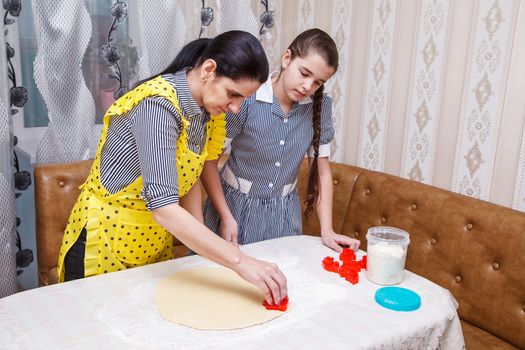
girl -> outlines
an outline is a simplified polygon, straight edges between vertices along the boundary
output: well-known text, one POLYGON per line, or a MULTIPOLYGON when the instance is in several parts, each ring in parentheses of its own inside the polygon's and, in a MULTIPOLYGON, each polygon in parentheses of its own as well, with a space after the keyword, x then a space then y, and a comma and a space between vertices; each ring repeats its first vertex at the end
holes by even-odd
MULTIPOLYGON (((269 303, 278 302, 286 296, 286 278, 276 265, 252 258, 218 237, 179 205, 179 198, 187 194, 198 199, 199 191, 188 192, 197 179, 207 156, 219 156, 225 137, 224 112, 239 112, 241 103, 256 90, 268 77, 268 64, 259 41, 249 33, 231 30, 212 39, 199 39, 186 45, 167 69, 159 75, 144 82, 115 102, 108 110, 104 118, 104 127, 94 163, 71 214, 63 240, 59 258, 58 275, 60 281, 75 279, 152 263, 173 258, 173 236, 197 253, 233 270, 243 278, 259 287, 269 303)), ((197 200, 187 199, 190 204, 197 200)))
POLYGON ((302 234, 301 209, 296 184, 301 161, 308 151, 310 170, 306 213, 311 212, 316 204, 321 226, 321 236, 324 244, 339 252, 346 246, 356 250, 360 241, 334 233, 332 226, 332 212, 333 184, 329 165, 330 143, 334 134, 331 116, 331 99, 323 94, 324 83, 337 71, 338 55, 335 43, 329 35, 320 29, 310 29, 298 35, 282 56, 281 70, 260 87, 257 92, 243 103, 239 114, 227 113, 227 145, 231 142, 230 156, 220 175, 217 169, 217 159, 207 162, 201 178, 209 196, 204 208, 205 224, 213 231, 220 234, 226 241, 243 244, 290 235, 302 234))

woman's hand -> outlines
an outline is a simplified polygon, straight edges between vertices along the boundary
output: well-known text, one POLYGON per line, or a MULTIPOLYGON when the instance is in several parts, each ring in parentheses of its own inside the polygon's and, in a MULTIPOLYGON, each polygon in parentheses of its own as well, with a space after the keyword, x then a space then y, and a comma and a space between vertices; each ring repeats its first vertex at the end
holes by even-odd
POLYGON ((323 244, 339 253, 342 251, 343 247, 348 247, 355 251, 359 248, 360 242, 359 240, 354 239, 347 236, 338 234, 333 231, 322 232, 321 236, 323 244))
POLYGON ((236 220, 231 216, 225 220, 220 220, 219 232, 222 238, 228 242, 231 242, 234 246, 238 246, 238 228, 236 220))
POLYGON ((242 278, 253 284, 261 290, 266 300, 269 304, 280 303, 282 299, 287 296, 287 284, 285 276, 275 264, 255 259, 243 253, 239 248, 227 243, 220 237, 211 231, 185 210, 177 204, 172 204, 153 210, 153 219, 170 232, 186 246, 200 255, 215 262, 233 270, 242 278))
POLYGON ((247 255, 243 254, 241 260, 234 269, 242 278, 258 287, 263 293, 268 304, 273 305, 279 305, 281 301, 287 296, 287 282, 286 278, 276 264, 256 259, 247 255))

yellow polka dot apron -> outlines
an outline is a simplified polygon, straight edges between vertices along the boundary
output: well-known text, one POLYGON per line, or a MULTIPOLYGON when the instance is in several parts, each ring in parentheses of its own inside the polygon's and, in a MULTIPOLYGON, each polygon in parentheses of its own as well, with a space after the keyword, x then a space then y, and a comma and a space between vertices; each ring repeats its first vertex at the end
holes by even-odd
POLYGON ((114 116, 126 114, 145 98, 159 96, 166 98, 175 106, 181 118, 183 127, 177 141, 177 164, 179 196, 184 196, 199 177, 205 159, 216 159, 221 154, 226 135, 226 123, 224 114, 212 116, 207 125, 206 145, 202 154, 196 154, 187 148, 187 129, 190 123, 182 115, 176 92, 172 85, 160 76, 142 84, 119 99, 109 108, 104 117, 104 125, 95 160, 85 183, 80 187, 81 193, 71 213, 64 235, 59 255, 58 270, 58 280, 64 282, 64 258, 85 227, 87 232, 84 265, 85 277, 148 264, 173 258, 173 236, 161 226, 156 223, 141 196, 143 184, 141 176, 117 193, 109 193, 102 185, 100 179, 100 166, 101 152, 105 143, 110 120, 114 116))

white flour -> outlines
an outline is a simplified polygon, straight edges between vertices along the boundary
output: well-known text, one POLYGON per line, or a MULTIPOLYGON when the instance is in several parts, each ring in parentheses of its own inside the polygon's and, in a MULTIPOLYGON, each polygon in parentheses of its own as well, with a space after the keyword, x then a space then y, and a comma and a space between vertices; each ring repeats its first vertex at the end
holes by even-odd
POLYGON ((146 348, 207 349, 229 349, 228 345, 233 339, 250 341, 254 334, 266 333, 270 335, 273 331, 286 329, 291 324, 305 318, 312 317, 328 302, 332 303, 348 297, 348 289, 341 285, 328 284, 320 281, 303 271, 296 258, 292 257, 287 257, 281 260, 280 267, 286 275, 295 277, 288 279, 288 294, 290 298, 289 312, 280 317, 264 324, 237 330, 225 331, 205 331, 193 329, 169 322, 162 318, 155 305, 153 297, 157 285, 161 279, 157 279, 138 284, 131 290, 123 290, 118 305, 92 305, 97 309, 96 316, 98 321, 105 324, 110 332, 131 348, 146 348))
POLYGON ((392 285, 402 282, 406 256, 405 250, 400 245, 392 245, 381 242, 377 244, 369 244, 367 252, 367 276, 369 280, 377 284, 384 285, 392 285))

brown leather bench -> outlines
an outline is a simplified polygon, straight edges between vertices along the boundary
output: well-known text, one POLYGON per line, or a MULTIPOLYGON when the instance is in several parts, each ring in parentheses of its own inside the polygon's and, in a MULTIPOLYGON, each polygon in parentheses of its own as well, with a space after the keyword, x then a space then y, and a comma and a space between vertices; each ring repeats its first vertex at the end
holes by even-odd
POLYGON ((58 164, 38 165, 34 172, 36 224, 36 230, 38 265, 38 273, 39 285, 43 286, 57 282, 57 264, 60 247, 67 222, 73 206, 80 192, 79 187, 87 178, 92 163, 91 159, 86 161, 58 164))
MULTIPOLYGON (((409 232, 411 241, 407 255, 406 268, 450 290, 459 304, 458 312, 460 316, 467 349, 525 349, 525 213, 441 189, 383 173, 371 171, 349 165, 332 163, 334 187, 333 225, 335 231, 361 240, 361 249, 366 250, 366 234, 369 227, 383 225, 398 227, 409 232)), ((302 222, 304 234, 319 235, 318 219, 313 215, 302 222)), ((305 194, 307 165, 303 162, 298 186, 301 194, 305 194)))
MULTIPOLYGON (((467 349, 525 349, 525 213, 383 173, 370 171, 349 165, 332 163, 334 190, 333 224, 335 231, 360 239, 362 249, 366 250, 366 233, 369 227, 380 225, 396 226, 409 232, 411 240, 406 265, 408 269, 450 290, 459 304, 458 312, 461 318, 467 349)), ((42 165, 35 168, 35 195, 37 215, 37 239, 40 286, 55 283, 58 253, 67 219, 79 192, 78 187, 88 175, 91 160, 75 163, 42 165)), ((302 221, 305 234, 319 235, 319 225, 315 213, 302 221)), ((298 186, 300 195, 304 196, 306 184, 307 167, 306 160, 302 165, 298 186)), ((179 242, 177 246, 180 252, 179 256, 185 255, 186 249, 179 242)))

